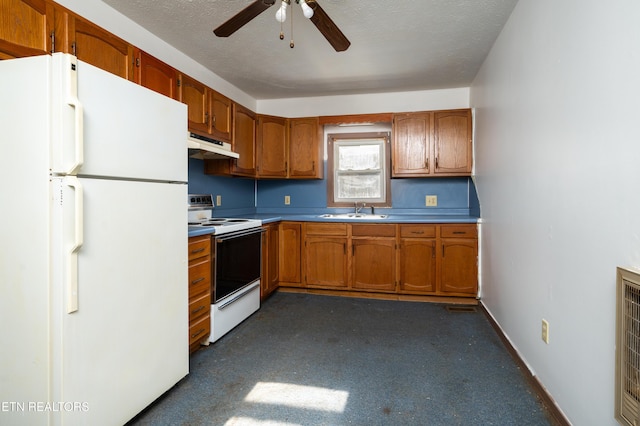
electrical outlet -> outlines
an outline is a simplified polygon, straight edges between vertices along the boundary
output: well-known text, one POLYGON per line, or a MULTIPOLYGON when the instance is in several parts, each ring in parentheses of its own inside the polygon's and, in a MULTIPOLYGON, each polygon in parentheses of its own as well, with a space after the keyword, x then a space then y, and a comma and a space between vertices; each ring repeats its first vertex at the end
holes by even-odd
POLYGON ((427 207, 432 207, 437 206, 437 196, 435 195, 426 195, 425 199, 425 203, 427 207))
POLYGON ((220 206, 222 202, 222 198, 221 195, 217 195, 216 198, 216 206, 220 206))
POLYGON ((542 320, 542 328, 541 337, 543 341, 547 344, 549 344, 549 324, 547 320, 543 319, 542 320))
POLYGON ((284 198, 284 204, 286 205, 290 205, 291 200, 289 195, 286 195, 284 198))

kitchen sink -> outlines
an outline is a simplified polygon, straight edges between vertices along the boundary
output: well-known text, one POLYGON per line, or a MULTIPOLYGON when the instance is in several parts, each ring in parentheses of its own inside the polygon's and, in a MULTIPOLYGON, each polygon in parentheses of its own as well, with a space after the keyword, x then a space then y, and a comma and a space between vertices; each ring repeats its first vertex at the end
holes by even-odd
POLYGON ((384 219, 388 217, 388 215, 380 214, 351 213, 344 213, 340 214, 325 214, 318 216, 322 218, 339 219, 362 220, 369 220, 384 219))

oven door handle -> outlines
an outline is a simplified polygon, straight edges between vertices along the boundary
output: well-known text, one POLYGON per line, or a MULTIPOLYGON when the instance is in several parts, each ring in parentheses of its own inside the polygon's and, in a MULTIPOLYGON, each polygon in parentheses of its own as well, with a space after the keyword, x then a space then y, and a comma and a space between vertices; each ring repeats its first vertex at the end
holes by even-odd
POLYGON ((260 228, 245 230, 238 231, 223 235, 215 238, 216 243, 220 243, 228 240, 236 238, 241 237, 258 233, 264 233, 266 229, 260 228))
POLYGON ((218 310, 222 310, 227 307, 229 306, 238 300, 249 294, 257 289, 259 289, 259 285, 256 285, 242 292, 231 299, 225 302, 217 307, 218 310))

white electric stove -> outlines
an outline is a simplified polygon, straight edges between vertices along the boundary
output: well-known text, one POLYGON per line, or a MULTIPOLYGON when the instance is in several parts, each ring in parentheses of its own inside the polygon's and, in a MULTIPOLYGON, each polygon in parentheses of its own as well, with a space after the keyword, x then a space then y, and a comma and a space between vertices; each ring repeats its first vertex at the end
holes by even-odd
POLYGON ((190 230, 206 228, 210 230, 212 253, 211 314, 211 330, 209 341, 215 342, 260 308, 260 284, 262 237, 262 221, 257 219, 235 218, 213 218, 213 197, 207 194, 188 194, 188 217, 190 230))

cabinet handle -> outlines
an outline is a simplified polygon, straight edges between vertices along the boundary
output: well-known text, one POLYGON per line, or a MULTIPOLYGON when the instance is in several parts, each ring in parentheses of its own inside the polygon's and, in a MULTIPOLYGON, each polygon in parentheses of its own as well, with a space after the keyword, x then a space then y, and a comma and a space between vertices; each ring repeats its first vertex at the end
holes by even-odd
POLYGON ((466 233, 466 231, 454 231, 453 234, 460 235, 465 235, 466 233))
POLYGON ((192 281, 191 280, 191 285, 194 285, 204 280, 206 278, 202 277, 199 277, 201 278, 196 279, 192 281))
POLYGON ((435 160, 435 169, 437 170, 439 168, 438 157, 436 157, 435 160))
POLYGON ((426 170, 429 170, 429 158, 427 158, 426 161, 426 168, 425 166, 426 170))
POLYGON ((77 56, 76 46, 76 42, 72 42, 71 47, 72 52, 73 56, 77 56))
POLYGON ((55 53, 55 32, 53 31, 51 31, 50 35, 51 45, 51 49, 50 53, 55 53))
POLYGON ((442 246, 442 257, 445 257, 445 247, 443 243, 442 246))
POLYGON ((432 241, 432 258, 435 258, 435 253, 436 249, 435 245, 435 241, 432 241))
POLYGON ((212 124, 215 128, 216 122, 216 117, 215 115, 216 114, 212 115, 212 124))
POLYGON ((194 254, 202 252, 206 249, 204 248, 200 248, 198 249, 192 250, 191 253, 194 254))
POLYGON ((312 171, 315 172, 315 161, 312 161, 312 171))
POLYGON ((205 125, 209 125, 209 113, 207 112, 205 112, 205 118, 204 123, 205 125))
POLYGON ((201 329, 197 332, 191 335, 191 338, 194 338, 198 336, 205 331, 204 327, 203 329, 201 329))
POLYGON ((411 231, 412 234, 417 234, 419 235, 424 234, 424 231, 411 231))
POLYGON ((205 307, 206 306, 201 306, 196 309, 191 311, 192 314, 194 314, 204 309, 205 307))

